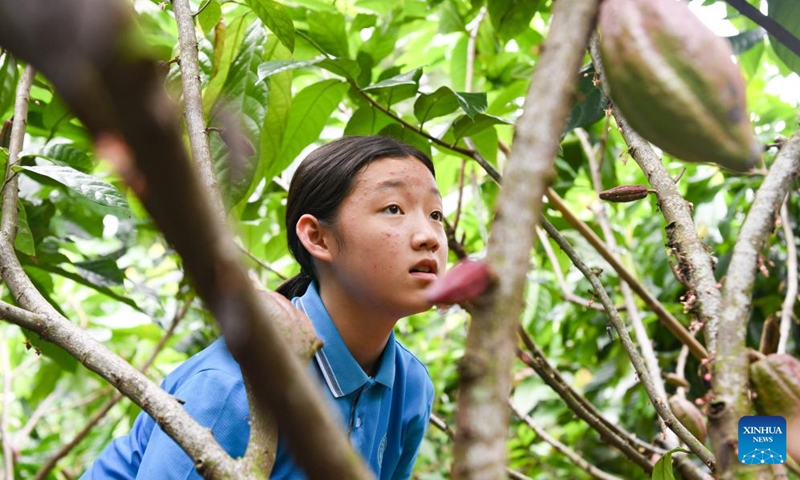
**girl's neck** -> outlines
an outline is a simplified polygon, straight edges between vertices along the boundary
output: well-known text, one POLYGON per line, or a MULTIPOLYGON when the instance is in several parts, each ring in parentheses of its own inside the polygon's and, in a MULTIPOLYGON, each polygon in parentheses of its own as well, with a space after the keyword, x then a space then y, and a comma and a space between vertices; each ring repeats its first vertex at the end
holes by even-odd
POLYGON ((329 286, 326 289, 320 288, 320 297, 346 346, 355 359, 366 373, 371 376, 375 375, 380 358, 397 319, 388 317, 385 312, 381 315, 379 308, 373 308, 362 301, 356 301, 329 286))

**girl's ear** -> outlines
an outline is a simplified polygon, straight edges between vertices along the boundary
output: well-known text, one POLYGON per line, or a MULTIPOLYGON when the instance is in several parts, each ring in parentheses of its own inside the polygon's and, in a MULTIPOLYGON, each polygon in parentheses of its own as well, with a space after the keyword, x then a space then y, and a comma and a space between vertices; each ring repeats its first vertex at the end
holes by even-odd
POLYGON ((322 225, 315 216, 308 214, 304 214, 299 219, 296 225, 296 231, 298 238, 310 255, 316 259, 326 262, 332 261, 331 248, 331 237, 329 229, 322 225))

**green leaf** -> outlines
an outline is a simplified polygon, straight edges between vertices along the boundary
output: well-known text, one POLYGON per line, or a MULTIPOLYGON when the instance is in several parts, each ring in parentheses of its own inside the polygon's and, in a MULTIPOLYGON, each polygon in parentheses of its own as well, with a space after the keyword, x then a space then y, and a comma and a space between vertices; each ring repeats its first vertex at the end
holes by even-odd
POLYGON ((740 55, 763 41, 766 35, 766 30, 760 27, 745 31, 733 36, 727 37, 726 38, 730 43, 733 50, 736 55, 740 55))
POLYGON ((397 75, 378 82, 363 88, 364 91, 375 91, 405 85, 411 85, 416 86, 418 83, 419 76, 422 72, 418 69, 416 70, 397 75))
POLYGON ((344 16, 340 13, 335 11, 324 11, 314 10, 309 13, 307 18, 308 26, 308 36, 325 52, 337 57, 349 58, 349 48, 346 30, 346 24, 344 16))
POLYGON ((208 2, 203 9, 197 16, 198 21, 202 31, 206 35, 215 27, 217 23, 222 17, 222 11, 218 0, 205 0, 208 2))
POLYGON ((392 123, 380 131, 379 134, 383 136, 394 138, 415 147, 429 157, 431 156, 431 146, 427 139, 418 134, 415 130, 410 129, 396 123, 392 123))
POLYGON ((361 73, 361 67, 357 61, 347 58, 339 58, 335 59, 324 59, 320 61, 319 66, 337 75, 339 75, 349 80, 358 80, 361 73))
POLYGON ((417 119, 423 124, 429 120, 437 117, 449 114, 461 107, 468 116, 472 117, 486 110, 487 106, 487 99, 485 93, 479 93, 455 92, 448 87, 444 86, 429 94, 423 94, 419 96, 414 106, 414 112, 417 119))
POLYGON ((17 67, 17 62, 8 53, 2 54, 2 63, 0 63, 0 120, 6 120, 6 113, 13 109, 15 98, 16 87, 18 82, 19 75, 17 67))
POLYGON ((21 199, 18 203, 18 220, 17 233, 15 239, 15 249, 20 252, 26 255, 32 256, 36 255, 33 236, 29 226, 25 207, 21 199))
MULTIPOLYGON (((796 37, 800 38, 800 3, 795 0, 769 0, 768 5, 768 16, 782 26, 796 37)), ((778 58, 789 68, 796 73, 800 74, 800 56, 797 55, 781 43, 771 34, 769 38, 773 49, 778 58)))
POLYGON ((581 70, 578 80, 579 84, 576 96, 576 102, 573 106, 568 117, 565 133, 577 128, 589 126, 604 117, 604 113, 606 106, 606 99, 600 87, 595 84, 595 74, 593 64, 581 70))
MULTIPOLYGON (((267 111, 269 96, 269 87, 267 83, 258 81, 258 69, 263 56, 266 33, 259 24, 255 24, 248 33, 229 71, 227 80, 219 100, 212 110, 209 120, 209 125, 223 130, 232 130, 244 136, 252 146, 258 146, 260 133, 267 111)), ((255 154, 247 156, 232 150, 226 143, 218 131, 210 136, 210 145, 222 192, 231 205, 236 205, 249 191, 257 172, 259 155, 255 154)))
POLYGON ((676 480, 673 471, 673 464, 672 455, 677 452, 692 453, 687 450, 679 447, 668 451, 657 461, 654 467, 651 478, 653 480, 676 480))
POLYGON ((301 153, 304 148, 319 138, 319 136, 334 110, 343 97, 348 87, 347 84, 335 79, 329 79, 309 86, 298 93, 292 101, 288 122, 279 153, 272 165, 267 167, 267 179, 281 172, 301 153))
POLYGON ((284 6, 272 0, 247 0, 247 3, 261 20, 279 39, 290 51, 294 51, 295 39, 295 29, 292 20, 284 6))
POLYGON ((466 32, 466 25, 464 20, 460 14, 458 6, 453 0, 446 0, 439 5, 440 19, 438 29, 439 33, 466 32))
POLYGON ((459 139, 473 135, 494 125, 503 124, 510 124, 511 122, 502 118, 491 115, 481 113, 472 117, 465 115, 458 118, 454 123, 452 127, 454 136, 459 139))
POLYGON ((113 254, 95 258, 79 262, 73 264, 81 275, 85 277, 87 281, 99 286, 109 287, 123 285, 125 276, 118 266, 117 261, 125 252, 123 249, 113 254))
POLYGON ((419 80, 422 74, 422 69, 418 69, 401 74, 393 74, 400 69, 397 67, 392 67, 383 73, 382 78, 376 83, 363 88, 362 91, 377 92, 385 104, 389 106, 402 100, 415 96, 417 93, 419 80))
POLYGON ((57 165, 71 167, 83 173, 90 173, 94 167, 94 163, 84 150, 78 148, 71 144, 63 143, 52 144, 44 148, 41 154, 26 155, 45 159, 57 165))
POLYGON ((273 75, 291 70, 313 66, 319 64, 323 59, 313 59, 311 60, 302 61, 286 60, 272 60, 264 62, 258 66, 258 83, 273 75))
POLYGON ((63 277, 90 288, 112 299, 125 304, 138 311, 145 313, 132 299, 123 296, 115 292, 111 289, 105 286, 96 284, 81 274, 70 272, 58 266, 50 264, 38 265, 29 265, 26 271, 36 271, 37 269, 42 272, 49 272, 63 277))
POLYGON ((534 15, 538 11, 541 0, 493 0, 487 2, 488 12, 492 25, 497 34, 502 38, 508 40, 520 34, 527 29, 534 15))
POLYGON ((366 106, 360 108, 354 112, 347 124, 344 131, 345 135, 371 135, 377 133, 390 124, 395 121, 383 112, 370 106, 366 106))
POLYGON ((233 20, 228 28, 219 56, 219 60, 215 62, 214 69, 214 73, 208 85, 203 93, 203 107, 206 114, 210 111, 212 107, 216 102, 226 82, 231 65, 247 31, 247 15, 241 15, 233 20))
POLYGON ((96 177, 88 175, 68 166, 22 166, 13 168, 18 171, 23 171, 35 180, 39 181, 43 177, 53 180, 93 202, 111 208, 128 210, 128 205, 123 196, 116 187, 96 177))

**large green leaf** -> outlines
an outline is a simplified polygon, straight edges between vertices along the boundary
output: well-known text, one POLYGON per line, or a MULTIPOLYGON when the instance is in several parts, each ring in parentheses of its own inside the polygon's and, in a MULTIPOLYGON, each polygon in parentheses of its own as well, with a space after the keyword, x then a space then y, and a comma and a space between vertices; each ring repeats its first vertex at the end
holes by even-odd
POLYGON ((90 173, 94 167, 94 163, 84 150, 76 147, 74 145, 65 143, 60 143, 56 144, 51 144, 44 148, 40 154, 32 154, 27 156, 34 156, 48 160, 56 165, 71 167, 83 173, 90 173))
POLYGON ((36 253, 34 243, 34 238, 29 226, 26 211, 22 201, 18 201, 18 221, 17 232, 14 244, 16 250, 26 255, 35 256, 36 253))
POLYGON ((377 133, 390 124, 395 121, 382 111, 370 106, 364 106, 355 111, 348 122, 345 128, 345 135, 371 135, 377 133))
MULTIPOLYGON (((225 131, 232 130, 246 138, 237 141, 248 142, 250 146, 258 146, 260 134, 267 111, 269 92, 269 85, 265 82, 258 82, 258 68, 262 61, 266 36, 264 29, 258 23, 251 28, 229 70, 227 80, 217 103, 212 110, 208 125, 225 131)), ((215 131, 210 137, 211 152, 214 159, 220 185, 231 206, 237 204, 249 191, 258 170, 258 152, 248 155, 242 147, 238 152, 236 145, 231 146, 226 143, 227 138, 215 131)))
POLYGON ((123 210, 128 213, 128 205, 125 199, 116 187, 96 177, 88 175, 68 166, 26 166, 14 167, 17 171, 22 171, 35 180, 40 180, 44 177, 64 186, 91 201, 100 205, 123 210))
POLYGON ((202 11, 196 15, 199 24, 203 33, 207 35, 216 25, 222 16, 222 12, 220 4, 218 0, 206 0, 202 11))
POLYGON ((226 83, 229 71, 232 63, 247 31, 248 21, 248 15, 241 15, 233 20, 227 28, 221 48, 221 52, 215 52, 215 58, 219 58, 215 62, 211 79, 203 94, 203 100, 204 112, 207 114, 216 102, 226 83))
POLYGON ((458 139, 471 136, 494 125, 503 124, 510 124, 511 122, 502 118, 491 115, 481 113, 472 117, 465 115, 458 118, 453 124, 452 129, 454 136, 458 139))
POLYGON ((418 88, 419 80, 422 74, 422 69, 417 69, 401 74, 394 74, 399 71, 399 67, 392 67, 383 73, 381 79, 376 83, 362 88, 363 91, 379 94, 385 104, 391 105, 405 99, 416 95, 418 88))
MULTIPOLYGON (((780 24, 796 37, 800 38, 800 3, 796 0, 769 0, 768 5, 768 16, 775 21, 780 24)), ((800 57, 778 41, 773 35, 770 35, 770 42, 774 51, 780 60, 789 68, 796 73, 800 74, 800 57)))
POLYGON ((260 82, 273 75, 284 72, 300 68, 304 68, 316 65, 320 63, 322 58, 302 61, 288 60, 271 60, 264 62, 258 66, 258 81, 260 82))
POLYGON ((125 277, 123 273, 117 265, 117 260, 125 253, 124 249, 111 254, 79 262, 73 264, 76 268, 87 280, 95 285, 109 287, 122 285, 124 281, 125 277))
POLYGON ((2 62, 0 62, 0 121, 6 120, 11 116, 6 113, 11 113, 15 99, 15 93, 19 75, 17 67, 17 63, 8 53, 2 54, 2 62))
POLYGON ((525 31, 534 15, 538 11, 541 0, 492 0, 487 3, 489 16, 492 25, 499 36, 505 39, 509 39, 514 37, 525 31))
POLYGON ((429 94, 423 94, 419 96, 414 106, 414 113, 417 119, 423 124, 429 120, 438 117, 449 114, 461 107, 466 114, 471 117, 486 110, 487 106, 486 93, 480 93, 455 92, 448 87, 444 86, 429 94))
POLYGON ((280 40, 290 51, 294 51, 295 39, 295 31, 293 22, 285 7, 276 1, 270 0, 247 0, 247 3, 261 20, 280 40))
POLYGON ((319 136, 334 110, 346 92, 348 85, 339 80, 331 79, 308 86, 297 94, 292 101, 288 122, 279 153, 272 164, 267 167, 267 179, 283 171, 301 152, 304 148, 319 138, 319 136))
POLYGON ((81 274, 70 272, 59 266, 51 264, 36 265, 26 264, 26 271, 39 271, 43 274, 46 272, 52 273, 71 280, 79 284, 90 288, 112 299, 125 304, 138 311, 143 312, 136 302, 131 299, 117 293, 107 286, 96 284, 90 279, 81 274))
POLYGON ((312 10, 308 15, 307 20, 309 26, 308 31, 309 36, 323 51, 336 57, 349 57, 349 48, 346 30, 346 24, 344 16, 338 12, 325 10, 325 11, 312 10))

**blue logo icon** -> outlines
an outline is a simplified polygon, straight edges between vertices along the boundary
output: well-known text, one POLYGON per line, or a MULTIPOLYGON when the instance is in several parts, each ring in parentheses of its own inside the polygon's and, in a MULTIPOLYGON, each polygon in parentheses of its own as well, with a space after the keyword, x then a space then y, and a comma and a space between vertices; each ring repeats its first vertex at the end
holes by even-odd
POLYGON ((783 464, 786 460, 786 421, 784 417, 778 416, 746 416, 739 419, 738 430, 738 451, 739 461, 743 464, 783 464))

